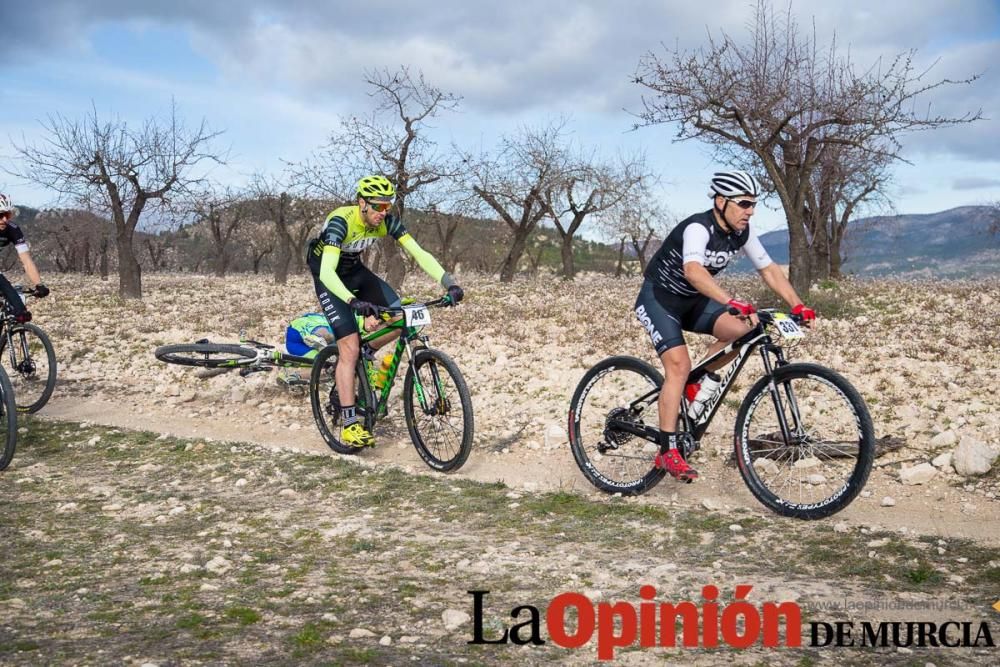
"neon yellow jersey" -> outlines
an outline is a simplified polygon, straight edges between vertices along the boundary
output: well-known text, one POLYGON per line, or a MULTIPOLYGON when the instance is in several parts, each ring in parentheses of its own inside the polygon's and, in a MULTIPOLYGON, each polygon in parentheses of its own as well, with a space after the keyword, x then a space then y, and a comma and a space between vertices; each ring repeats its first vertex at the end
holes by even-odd
POLYGON ((391 214, 386 216, 378 227, 370 228, 363 221, 359 206, 355 205, 338 208, 328 215, 319 235, 321 247, 332 246, 340 249, 341 253, 336 272, 343 274, 351 271, 361 260, 361 253, 381 238, 389 235, 398 241, 408 233, 399 219, 391 214))
POLYGON ((371 228, 364 223, 359 205, 339 207, 328 215, 317 239, 310 246, 310 268, 323 284, 342 300, 348 303, 353 296, 340 279, 339 275, 345 275, 361 265, 361 253, 386 235, 393 237, 432 279, 446 287, 455 283, 431 254, 421 248, 405 228, 400 220, 391 214, 386 216, 377 227, 371 228))

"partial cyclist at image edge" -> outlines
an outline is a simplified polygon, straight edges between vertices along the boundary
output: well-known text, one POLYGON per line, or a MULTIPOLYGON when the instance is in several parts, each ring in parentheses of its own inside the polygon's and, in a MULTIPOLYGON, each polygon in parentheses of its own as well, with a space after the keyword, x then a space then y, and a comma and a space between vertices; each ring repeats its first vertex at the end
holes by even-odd
MULTIPOLYGON (((0 194, 0 250, 9 245, 14 245, 28 281, 33 286, 33 295, 39 298, 43 298, 49 294, 50 290, 43 284, 38 270, 31 256, 29 246, 21 228, 13 222, 16 210, 10 197, 5 194, 0 194)), ((0 290, 14 314, 16 321, 20 323, 31 321, 31 314, 26 308, 20 296, 6 277, 0 274, 0 290)))
MULTIPOLYGON (((747 320, 756 325, 754 304, 734 298, 714 279, 740 252, 744 253, 769 287, 792 307, 792 313, 799 316, 807 323, 815 319, 815 312, 804 305, 780 267, 772 261, 749 223, 761 192, 756 179, 745 170, 715 172, 710 184, 711 210, 689 216, 672 230, 645 269, 643 283, 634 306, 635 315, 647 331, 664 368, 665 377, 658 401, 660 438, 655 464, 679 480, 691 483, 699 474, 682 456, 679 439, 691 435, 677 432, 678 411, 692 365, 682 331, 714 335, 717 340, 706 353, 706 359, 747 332, 747 320)), ((708 367, 709 371, 717 370, 730 361, 733 355, 727 355, 708 367)))
POLYGON ((309 242, 307 260, 319 302, 337 341, 340 359, 336 369, 338 391, 342 408, 342 439, 346 444, 357 447, 374 446, 375 442, 356 413, 354 393, 354 367, 360 353, 360 338, 355 313, 365 316, 378 316, 380 308, 401 306, 400 298, 395 290, 362 263, 361 253, 383 237, 392 236, 429 276, 447 290, 452 303, 460 302, 465 294, 452 275, 445 271, 431 254, 424 250, 408 232, 399 218, 391 213, 396 193, 394 185, 382 175, 371 175, 361 178, 357 185, 357 204, 336 208, 328 215, 318 237, 309 242))

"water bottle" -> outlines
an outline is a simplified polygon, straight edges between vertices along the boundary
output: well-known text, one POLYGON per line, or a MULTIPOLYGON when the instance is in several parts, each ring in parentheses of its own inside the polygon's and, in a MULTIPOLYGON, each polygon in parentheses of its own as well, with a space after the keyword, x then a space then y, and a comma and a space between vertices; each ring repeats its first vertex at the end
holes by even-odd
POLYGON ((694 420, 700 418, 705 409, 705 406, 714 396, 721 384, 719 376, 709 371, 703 378, 698 389, 693 399, 690 400, 688 411, 688 416, 694 420))
POLYGON ((376 391, 381 391, 387 381, 389 370, 392 364, 393 356, 392 354, 387 354, 382 358, 378 368, 374 374, 374 381, 373 386, 376 391))

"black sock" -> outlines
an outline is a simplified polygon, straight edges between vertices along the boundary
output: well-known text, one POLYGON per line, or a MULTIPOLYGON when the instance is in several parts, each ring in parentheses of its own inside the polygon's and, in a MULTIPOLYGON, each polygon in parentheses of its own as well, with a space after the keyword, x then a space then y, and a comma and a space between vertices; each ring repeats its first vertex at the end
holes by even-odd
POLYGON ((360 420, 356 413, 355 405, 341 407, 341 414, 344 428, 345 427, 349 426, 360 420))
POLYGON ((659 444, 661 452, 664 452, 671 448, 675 448, 677 446, 676 441, 676 432, 661 431, 659 433, 659 444))

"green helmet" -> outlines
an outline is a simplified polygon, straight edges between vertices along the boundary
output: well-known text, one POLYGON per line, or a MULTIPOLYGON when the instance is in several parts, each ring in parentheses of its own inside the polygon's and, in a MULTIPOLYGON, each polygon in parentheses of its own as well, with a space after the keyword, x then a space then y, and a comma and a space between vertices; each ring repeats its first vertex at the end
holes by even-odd
POLYGON ((361 178, 357 185, 358 196, 368 201, 391 201, 395 194, 395 189, 392 183, 386 177, 379 175, 372 175, 361 178))

